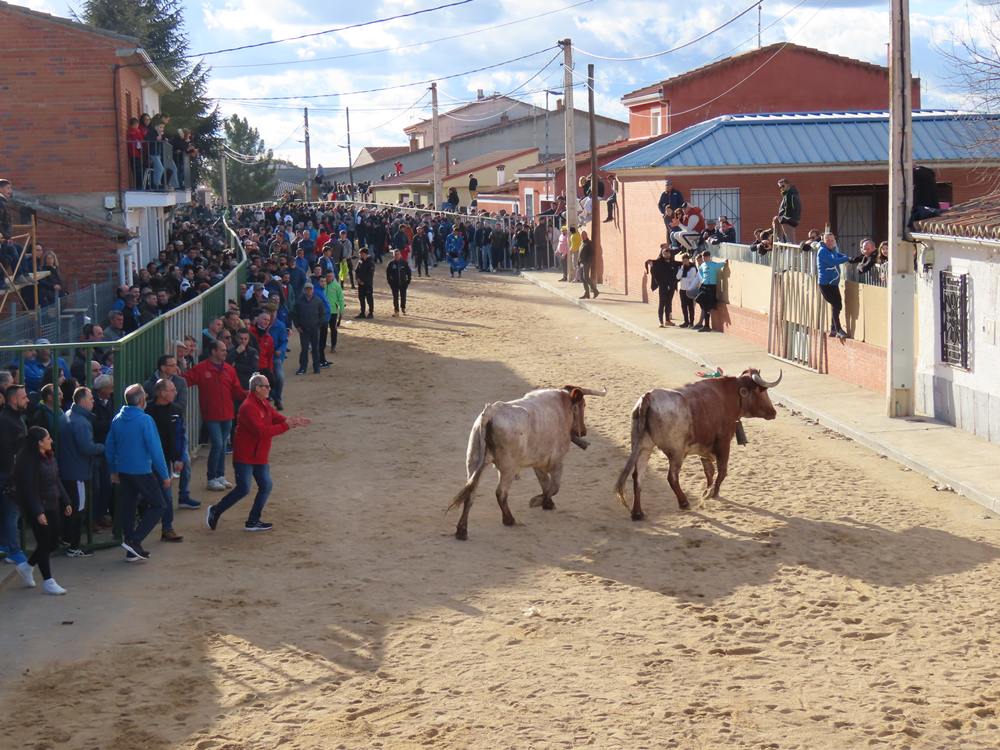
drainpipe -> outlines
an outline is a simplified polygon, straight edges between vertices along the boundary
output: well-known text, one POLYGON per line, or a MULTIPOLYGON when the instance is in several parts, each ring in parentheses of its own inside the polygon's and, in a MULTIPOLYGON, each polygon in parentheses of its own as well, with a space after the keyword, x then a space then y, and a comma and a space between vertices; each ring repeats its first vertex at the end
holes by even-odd
POLYGON ((119 97, 120 65, 116 63, 113 68, 113 89, 115 146, 116 151, 115 156, 117 179, 118 208, 121 212, 123 224, 125 224, 125 211, 123 198, 121 156, 120 103, 119 97))

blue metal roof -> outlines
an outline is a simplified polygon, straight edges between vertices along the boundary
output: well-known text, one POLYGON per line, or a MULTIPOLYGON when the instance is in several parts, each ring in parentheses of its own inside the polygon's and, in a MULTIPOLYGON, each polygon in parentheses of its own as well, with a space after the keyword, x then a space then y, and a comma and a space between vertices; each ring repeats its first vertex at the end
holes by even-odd
MULTIPOLYGON (((778 165, 882 164, 888 160, 889 121, 888 112, 833 112, 823 113, 767 114, 721 116, 692 126, 623 156, 603 167, 608 171, 649 168, 692 167, 754 167, 778 165)), ((913 112, 913 160, 921 162, 1000 159, 996 138, 1000 116, 947 111, 913 112)))

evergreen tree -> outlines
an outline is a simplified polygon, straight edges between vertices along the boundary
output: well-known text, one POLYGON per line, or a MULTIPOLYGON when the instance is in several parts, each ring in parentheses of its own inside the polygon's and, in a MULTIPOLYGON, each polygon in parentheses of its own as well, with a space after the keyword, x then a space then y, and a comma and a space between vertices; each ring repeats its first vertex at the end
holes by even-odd
MULTIPOLYGON (((227 182, 230 204, 253 203, 272 199, 277 180, 271 150, 266 148, 257 130, 249 125, 247 120, 235 114, 223 122, 225 137, 224 141, 229 150, 243 156, 253 157, 254 161, 240 157, 227 158, 227 182)), ((221 176, 216 161, 212 163, 207 173, 214 191, 221 195, 221 176)))
POLYGON ((194 142, 202 158, 193 160, 191 166, 192 185, 197 185, 203 179, 203 168, 205 164, 221 157, 223 140, 220 134, 223 117, 218 108, 207 96, 207 86, 210 69, 200 60, 176 85, 175 90, 166 94, 161 97, 161 109, 172 116, 171 126, 190 130, 194 135, 194 142))
POLYGON ((138 38, 140 45, 170 80, 174 81, 186 75, 188 66, 184 56, 189 52, 189 42, 184 27, 182 0, 84 0, 80 14, 74 13, 75 20, 103 29, 138 38))

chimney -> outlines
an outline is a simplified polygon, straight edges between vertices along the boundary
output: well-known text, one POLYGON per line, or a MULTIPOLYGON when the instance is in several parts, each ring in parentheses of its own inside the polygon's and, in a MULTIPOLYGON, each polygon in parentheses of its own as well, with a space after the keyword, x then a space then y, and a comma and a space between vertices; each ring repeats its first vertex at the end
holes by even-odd
POLYGON ((556 101, 556 111, 559 111, 563 109, 563 99, 559 97, 556 101))
POLYGON ((481 100, 480 101, 484 99, 484 93, 483 89, 477 89, 477 100, 481 100))
POLYGON ((409 151, 411 152, 415 151, 419 149, 418 141, 415 136, 411 136, 409 143, 409 151))
POLYGON ((505 183, 505 164, 501 164, 496 167, 497 181, 497 187, 505 183))

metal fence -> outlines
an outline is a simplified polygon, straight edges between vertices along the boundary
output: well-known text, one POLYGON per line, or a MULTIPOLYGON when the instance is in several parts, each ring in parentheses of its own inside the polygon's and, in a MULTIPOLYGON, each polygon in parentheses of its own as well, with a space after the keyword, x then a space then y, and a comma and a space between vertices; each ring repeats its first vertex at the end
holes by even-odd
POLYGON ((752 246, 733 243, 722 243, 714 247, 710 246, 714 256, 730 260, 768 266, 772 265, 768 254, 761 254, 751 249, 752 246))
MULTIPOLYGON (((801 249, 800 244, 776 243, 775 250, 763 254, 752 250, 750 245, 724 243, 712 248, 713 255, 730 260, 768 266, 772 266, 776 252, 788 254, 788 261, 792 263, 792 256, 802 256, 793 263, 802 269, 812 268, 811 274, 815 277, 815 252, 801 249), (807 262, 806 258, 813 258, 807 262)), ((887 285, 885 264, 878 264, 863 273, 859 273, 859 264, 848 263, 843 266, 843 276, 846 281, 885 288, 887 285)))
POLYGON ((7 344, 44 337, 55 343, 71 342, 79 338, 80 329, 85 322, 101 322, 115 301, 117 285, 113 271, 109 273, 106 281, 81 287, 63 297, 59 297, 51 304, 35 310, 19 310, 12 303, 9 308, 10 313, 0 320, 0 343, 7 344))
MULTIPOLYGON (((235 296, 239 284, 246 278, 247 260, 242 245, 224 218, 223 222, 229 238, 229 246, 238 258, 238 264, 229 274, 200 296, 185 303, 157 318, 117 341, 99 344, 104 351, 111 351, 113 355, 114 404, 122 404, 124 389, 134 383, 144 383, 156 369, 157 361, 162 354, 174 352, 174 342, 189 334, 198 338, 207 319, 224 314, 227 299, 235 296)), ((35 355, 39 347, 32 345, 0 345, 0 361, 4 366, 17 365, 21 375, 18 382, 24 382, 24 363, 27 357, 35 355)), ((92 360, 92 349, 80 343, 51 343, 43 348, 48 351, 50 361, 57 362, 61 358, 70 363, 76 349, 82 349, 86 361, 92 360)), ((198 392, 195 388, 187 401, 186 429, 194 449, 201 426, 198 392)), ((111 546, 111 541, 95 545, 92 534, 93 530, 91 483, 87 483, 86 524, 86 548, 111 546)), ((84 369, 86 373, 86 385, 92 385, 90 367, 84 369)), ((58 367, 52 367, 53 382, 57 381, 60 373, 58 367)))

